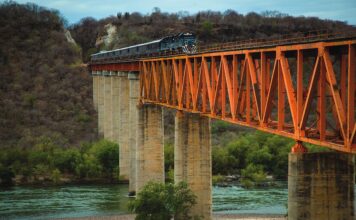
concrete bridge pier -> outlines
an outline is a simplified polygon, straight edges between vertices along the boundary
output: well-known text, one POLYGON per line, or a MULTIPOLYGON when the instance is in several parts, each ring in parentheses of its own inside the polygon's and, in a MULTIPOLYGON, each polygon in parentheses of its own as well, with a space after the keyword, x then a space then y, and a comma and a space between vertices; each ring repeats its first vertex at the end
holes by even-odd
POLYGON ((111 124, 112 120, 111 118, 112 112, 112 104, 111 83, 111 79, 110 72, 108 71, 103 71, 104 79, 104 138, 110 140, 111 140, 112 134, 112 128, 111 124))
POLYGON ((130 126, 129 131, 129 138, 130 160, 130 164, 129 187, 129 195, 135 195, 136 189, 136 146, 137 124, 137 108, 139 97, 139 89, 140 85, 139 80, 139 72, 131 72, 128 74, 129 84, 129 122, 130 126))
POLYGON ((120 153, 119 157, 120 161, 119 160, 120 179, 129 181, 130 169, 130 159, 129 136, 129 131, 130 127, 129 120, 129 87, 128 72, 118 72, 119 82, 119 113, 118 111, 119 117, 119 153, 120 153))
POLYGON ((104 103, 105 89, 104 91, 105 83, 103 73, 105 71, 97 71, 98 83, 98 102, 98 133, 99 137, 103 137, 104 135, 104 103))
POLYGON ((136 192, 139 192, 142 187, 149 181, 160 182, 164 183, 164 139, 163 141, 164 133, 163 118, 162 111, 162 107, 148 104, 138 106, 137 117, 137 122, 136 157, 136 192))
POLYGON ((110 72, 111 78, 111 110, 112 108, 111 115, 111 129, 112 135, 110 140, 114 142, 119 144, 120 135, 119 128, 119 111, 120 101, 119 97, 120 93, 119 87, 120 81, 120 77, 119 79, 118 74, 115 70, 110 72))
POLYGON ((93 88, 93 105, 95 110, 98 111, 98 89, 99 75, 97 75, 97 71, 92 71, 93 88))
POLYGON ((288 187, 288 220, 350 220, 355 219, 354 212, 354 186, 355 182, 354 163, 354 156, 350 154, 335 152, 324 152, 320 153, 289 153, 289 160, 288 187))
POLYGON ((212 219, 212 179, 211 151, 210 128, 210 118, 202 117, 198 114, 185 113, 178 111, 175 117, 175 138, 174 161, 174 182, 185 181, 197 197, 197 203, 192 210, 192 216, 197 215, 202 216, 204 220, 208 219, 212 219))

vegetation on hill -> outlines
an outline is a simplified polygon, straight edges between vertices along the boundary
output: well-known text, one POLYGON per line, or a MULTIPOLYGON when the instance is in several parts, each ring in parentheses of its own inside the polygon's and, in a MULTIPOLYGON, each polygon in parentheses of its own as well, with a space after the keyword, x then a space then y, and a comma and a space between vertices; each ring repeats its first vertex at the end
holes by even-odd
POLYGON ((71 26, 70 29, 74 38, 83 49, 83 57, 85 62, 88 61, 90 54, 96 51, 118 48, 161 38, 165 36, 182 32, 192 32, 196 34, 199 42, 203 44, 210 43, 217 43, 250 39, 257 39, 276 38, 284 35, 326 29, 334 31, 345 31, 355 29, 344 22, 327 20, 323 20, 315 17, 294 17, 275 11, 267 11, 259 14, 254 12, 243 15, 233 10, 226 10, 225 12, 213 11, 202 11, 195 14, 190 14, 186 12, 170 13, 161 12, 159 8, 154 8, 152 13, 144 15, 138 12, 128 13, 119 12, 116 17, 112 16, 98 21, 90 17, 84 18, 78 23, 71 26), (108 44, 96 45, 97 40, 103 38, 107 35, 105 25, 110 24, 116 27, 115 40, 108 44))
POLYGON ((96 115, 92 107, 92 82, 87 70, 81 66, 81 49, 66 38, 64 26, 65 21, 60 15, 58 11, 51 10, 32 4, 23 5, 12 2, 5 2, 0 4, 0 111, 0 147, 6 147, 19 146, 25 148, 34 146, 37 138, 45 136, 55 140, 59 146, 64 147, 84 141, 96 139, 96 115))

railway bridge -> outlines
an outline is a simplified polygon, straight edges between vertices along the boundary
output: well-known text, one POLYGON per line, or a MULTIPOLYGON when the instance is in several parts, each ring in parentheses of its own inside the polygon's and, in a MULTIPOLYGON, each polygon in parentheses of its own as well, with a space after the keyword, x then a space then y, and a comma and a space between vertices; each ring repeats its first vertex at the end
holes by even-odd
POLYGON ((120 144, 120 174, 129 181, 130 193, 137 192, 149 181, 164 182, 164 133, 162 112, 166 108, 175 109, 174 181, 186 181, 197 197, 197 203, 191 211, 195 214, 202 215, 204 219, 211 219, 212 207, 210 120, 217 119, 294 139, 296 143, 289 156, 288 192, 288 219, 354 219, 354 155, 356 151, 355 99, 356 85, 356 34, 325 34, 295 39, 283 39, 268 41, 249 41, 201 47, 195 54, 169 54, 152 57, 143 57, 91 62, 90 67, 93 78, 93 92, 94 106, 98 113, 98 133, 104 137, 120 144), (303 143, 316 144, 332 150, 330 152, 318 153, 308 153, 303 143))

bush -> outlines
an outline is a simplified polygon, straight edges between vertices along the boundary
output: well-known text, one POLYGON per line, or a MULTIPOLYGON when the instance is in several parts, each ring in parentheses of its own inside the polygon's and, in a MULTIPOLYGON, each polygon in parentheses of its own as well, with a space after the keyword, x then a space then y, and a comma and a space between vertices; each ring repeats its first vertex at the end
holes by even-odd
POLYGON ((164 149, 164 158, 165 170, 168 171, 174 168, 174 146, 171 144, 165 144, 164 149))
POLYGON ((58 184, 60 183, 61 173, 58 169, 54 169, 52 172, 51 177, 51 179, 54 184, 58 184))
POLYGON ((266 174, 263 170, 263 168, 261 165, 249 164, 246 168, 241 171, 242 180, 241 183, 243 186, 248 188, 259 184, 265 181, 266 181, 266 174))
POLYGON ((219 183, 221 183, 225 181, 225 180, 224 176, 220 175, 213 175, 212 178, 212 184, 215 185, 219 183))
POLYGON ((228 150, 226 148, 216 147, 212 149, 212 169, 213 174, 228 174, 231 172, 233 172, 233 169, 236 164, 238 164, 238 159, 236 159, 233 155, 229 154, 228 150))
POLYGON ((15 176, 15 175, 12 170, 7 167, 6 167, 1 164, 0 165, 0 185, 3 185, 8 186, 13 184, 12 178, 16 177, 15 176))
POLYGON ((170 183, 174 183, 174 169, 169 169, 167 173, 166 171, 165 180, 165 181, 170 183))
POLYGON ((54 167, 55 167, 61 171, 63 173, 75 173, 77 165, 80 163, 81 157, 79 150, 75 149, 69 149, 65 150, 56 150, 54 153, 53 161, 54 167))
POLYGON ((130 202, 128 206, 130 211, 136 213, 136 220, 169 220, 173 218, 177 220, 182 219, 180 220, 193 219, 189 214, 190 209, 196 202, 196 197, 188 187, 186 183, 181 182, 176 185, 170 183, 166 184, 161 183, 149 182, 143 188, 138 194, 136 199, 130 202))
POLYGON ((102 168, 102 169, 106 176, 113 180, 118 174, 113 173, 115 169, 116 171, 119 164, 119 146, 115 143, 106 140, 102 140, 100 141, 95 143, 89 152, 91 154, 97 159, 102 168))
POLYGON ((84 154, 82 157, 82 161, 77 165, 76 169, 76 173, 79 177, 80 178, 96 178, 101 177, 102 171, 102 167, 99 163, 97 159, 92 155, 84 154))

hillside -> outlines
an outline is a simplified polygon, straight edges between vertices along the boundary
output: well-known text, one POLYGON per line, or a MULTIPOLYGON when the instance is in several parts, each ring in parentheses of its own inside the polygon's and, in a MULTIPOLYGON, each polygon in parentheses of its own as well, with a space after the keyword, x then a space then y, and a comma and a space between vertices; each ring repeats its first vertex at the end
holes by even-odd
POLYGON ((81 49, 71 41, 64 27, 64 20, 57 11, 49 10, 33 4, 22 5, 12 2, 0 3, 0 113, 0 147, 12 146, 29 147, 34 145, 40 136, 48 136, 61 146, 67 146, 95 138, 96 128, 96 117, 92 105, 92 86, 91 79, 86 69, 80 66, 81 62, 81 49))
POLYGON ((253 12, 243 15, 233 10, 228 10, 224 12, 212 11, 204 11, 191 15, 187 13, 180 12, 176 13, 166 13, 162 12, 157 8, 155 8, 151 14, 143 15, 137 12, 131 13, 123 13, 119 12, 116 17, 112 16, 98 21, 90 17, 84 18, 78 23, 71 26, 70 30, 74 39, 83 49, 83 60, 87 61, 91 53, 101 50, 106 50, 145 42, 163 37, 172 34, 176 34, 182 32, 192 32, 196 34, 200 44, 226 42, 250 39, 260 39, 277 38, 283 35, 308 32, 318 30, 325 30, 345 32, 356 28, 348 25, 344 22, 328 20, 324 20, 314 17, 294 17, 275 11, 267 11, 259 14, 253 12))

